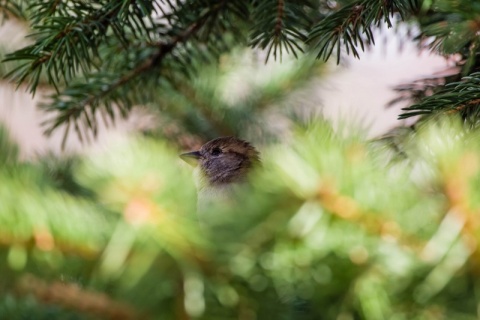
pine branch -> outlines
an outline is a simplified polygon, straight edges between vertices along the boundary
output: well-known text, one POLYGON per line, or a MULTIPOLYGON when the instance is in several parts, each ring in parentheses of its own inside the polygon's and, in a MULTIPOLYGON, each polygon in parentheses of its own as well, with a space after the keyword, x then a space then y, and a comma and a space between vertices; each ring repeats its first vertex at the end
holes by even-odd
POLYGON ((480 48, 480 41, 478 37, 480 30, 480 23, 477 18, 480 13, 480 9, 476 3, 468 0, 450 1, 440 0, 430 6, 429 10, 425 10, 419 15, 418 20, 420 24, 421 32, 418 38, 426 43, 429 49, 443 55, 453 55, 458 54, 461 58, 459 63, 462 67, 460 76, 465 76, 473 72, 479 71, 480 61, 478 57, 478 53, 480 48))
MULTIPOLYGON (((136 88, 141 82, 132 85, 132 80, 137 79, 147 73, 154 74, 158 77, 158 68, 168 56, 200 31, 211 19, 215 19, 220 11, 224 9, 226 2, 222 1, 212 7, 182 31, 177 31, 172 28, 174 34, 169 41, 150 44, 148 50, 148 55, 131 70, 119 77, 115 74, 101 73, 91 74, 86 83, 73 84, 68 87, 59 95, 52 95, 53 101, 42 107, 49 111, 59 111, 58 116, 46 122, 49 126, 46 133, 50 134, 62 124, 66 124, 63 143, 64 145, 71 123, 82 140, 82 131, 79 126, 78 119, 83 118, 84 125, 92 130, 95 136, 97 129, 95 115, 96 109, 103 104, 107 111, 106 117, 112 120, 116 117, 112 107, 112 101, 125 117, 134 103, 130 97, 119 90, 129 84, 130 88, 126 90, 138 98, 138 93, 143 91, 141 87, 136 88)), ((189 49, 186 45, 182 49, 189 49)), ((181 60, 180 55, 175 58, 181 60)))
POLYGON ((453 1, 440 0, 433 3, 425 3, 417 18, 420 28, 420 33, 417 37, 423 48, 427 48, 441 55, 448 57, 454 57, 455 65, 443 71, 441 76, 435 75, 396 89, 403 94, 396 101, 408 100, 412 105, 402 110, 407 111, 399 116, 400 120, 414 116, 425 116, 447 114, 457 114, 469 125, 478 126, 476 118, 480 115, 478 106, 477 81, 480 64, 479 54, 480 50, 480 42, 478 36, 480 29, 477 17, 480 12, 480 8, 473 2, 466 0, 453 1))
POLYGON ((266 62, 272 54, 275 59, 281 59, 283 50, 298 57, 298 52, 303 52, 302 44, 305 42, 308 29, 311 23, 311 19, 309 13, 313 6, 310 1, 297 1, 291 2, 287 0, 271 0, 267 1, 260 1, 254 4, 253 13, 253 19, 255 22, 250 36, 251 40, 250 45, 255 48, 256 47, 267 50, 266 62))
POLYGON ((359 49, 364 51, 366 46, 374 44, 374 39, 372 29, 374 26, 378 26, 381 22, 386 23, 388 27, 392 26, 391 17, 397 12, 403 19, 410 14, 417 10, 418 4, 416 0, 412 1, 392 0, 393 1, 363 0, 349 4, 338 11, 320 21, 311 31, 308 37, 308 42, 313 44, 314 48, 319 49, 317 57, 327 61, 336 47, 337 64, 340 60, 342 47, 345 47, 347 54, 352 53, 354 57, 359 58, 359 49))
POLYGON ((478 72, 463 78, 461 82, 455 82, 447 85, 445 90, 428 97, 424 99, 419 103, 403 109, 403 110, 407 111, 399 116, 400 119, 403 119, 419 115, 426 115, 440 113, 458 114, 465 120, 475 124, 480 114, 480 73, 478 72))
POLYGON ((38 32, 33 35, 38 38, 35 43, 7 55, 3 62, 14 61, 26 61, 7 75, 19 85, 27 81, 31 93, 35 94, 43 69, 47 73, 49 82, 58 90, 58 84, 61 80, 68 84, 71 79, 75 78, 80 71, 85 74, 98 67, 95 60, 99 58, 98 48, 102 42, 105 42, 110 30, 113 30, 113 35, 123 42, 128 42, 125 35, 126 29, 134 30, 139 24, 146 28, 142 22, 144 11, 131 9, 130 4, 142 3, 143 1, 124 0, 126 1, 115 1, 98 9, 95 3, 86 2, 67 4, 57 1, 51 1, 50 7, 43 4, 33 4, 30 9, 33 13, 32 20, 34 24, 32 28, 38 32), (53 13, 60 10, 61 6, 63 15, 54 15, 53 13), (41 6, 44 10, 34 10, 41 6))

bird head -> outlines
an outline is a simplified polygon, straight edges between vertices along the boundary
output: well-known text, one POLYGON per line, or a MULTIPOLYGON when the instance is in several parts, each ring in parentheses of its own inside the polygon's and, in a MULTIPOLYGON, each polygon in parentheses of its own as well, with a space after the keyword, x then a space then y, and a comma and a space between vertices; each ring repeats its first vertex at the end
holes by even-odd
POLYGON ((220 137, 204 144, 199 150, 182 154, 179 156, 188 163, 198 167, 202 177, 210 186, 239 182, 245 179, 249 171, 255 164, 259 162, 259 154, 253 146, 246 141, 233 137, 220 137))

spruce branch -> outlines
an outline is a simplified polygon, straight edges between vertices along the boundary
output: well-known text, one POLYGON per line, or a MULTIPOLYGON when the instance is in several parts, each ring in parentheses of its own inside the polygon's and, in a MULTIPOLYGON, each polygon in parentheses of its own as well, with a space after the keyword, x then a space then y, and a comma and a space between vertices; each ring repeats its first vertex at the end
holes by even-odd
POLYGON ((478 98, 478 73, 480 69, 480 61, 479 56, 480 42, 478 36, 480 29, 480 24, 478 20, 480 9, 475 2, 464 0, 454 1, 440 0, 432 3, 425 3, 417 18, 420 29, 420 33, 417 38, 423 47, 446 57, 454 57, 455 65, 445 69, 441 74, 420 79, 413 83, 396 89, 402 94, 395 101, 407 100, 412 104, 408 107, 403 109, 405 112, 399 115, 400 120, 414 116, 426 116, 446 114, 457 115, 468 125, 477 126, 480 114, 478 98))
POLYGON ((98 47, 110 35, 109 30, 113 30, 113 34, 124 43, 128 42, 125 33, 125 29, 133 30, 139 25, 146 26, 141 22, 145 13, 140 10, 135 10, 136 1, 115 1, 98 9, 95 3, 75 3, 71 5, 63 4, 58 1, 51 1, 50 6, 42 6, 44 10, 40 10, 40 4, 35 4, 29 9, 34 12, 32 16, 33 29, 38 31, 32 35, 37 38, 35 43, 7 55, 3 61, 26 61, 6 75, 16 82, 18 86, 27 81, 31 93, 35 94, 43 69, 47 74, 49 83, 58 89, 58 83, 62 81, 68 84, 80 71, 85 74, 97 68, 99 56, 98 47), (63 10, 60 15, 53 15, 58 10, 63 5, 63 10))
POLYGON ((476 3, 468 0, 450 1, 443 0, 431 5, 430 10, 420 15, 419 18, 421 33, 418 38, 425 41, 430 49, 442 55, 452 55, 459 54, 460 58, 462 69, 458 79, 471 73, 479 70, 479 64, 478 54, 480 43, 478 36, 480 29, 480 22, 477 17, 480 13, 480 9, 476 3))
MULTIPOLYGON (((225 8, 226 1, 223 1, 212 7, 182 31, 171 30, 175 35, 167 42, 160 41, 149 46, 149 54, 131 70, 119 77, 115 74, 98 72, 88 76, 86 83, 71 84, 62 93, 51 96, 51 103, 43 105, 43 108, 49 111, 59 111, 59 115, 45 122, 49 126, 45 133, 50 134, 62 124, 66 124, 63 142, 63 146, 72 124, 80 139, 83 140, 78 121, 80 117, 85 127, 92 130, 94 135, 98 132, 95 117, 96 109, 103 104, 107 112, 101 115, 114 121, 115 115, 112 106, 112 101, 124 117, 135 102, 130 97, 119 91, 128 84, 132 84, 128 91, 138 98, 138 90, 143 90, 131 81, 147 73, 153 73, 154 69, 160 66, 165 59, 189 39, 198 33, 212 18, 216 18, 219 11, 225 8)), ((189 49, 186 45, 181 49, 189 49)), ((85 133, 83 136, 88 137, 85 133)), ((175 58, 180 58, 180 55, 175 58)))
POLYGON ((413 105, 402 109, 403 110, 407 111, 399 116, 400 119, 403 119, 419 115, 426 115, 444 112, 451 114, 459 114, 463 120, 473 124, 476 124, 480 111, 480 72, 476 72, 467 77, 463 77, 461 82, 456 82, 446 85, 445 90, 432 95, 413 105))
POLYGON ((293 2, 286 0, 271 0, 267 1, 261 1, 254 3, 253 12, 253 19, 255 22, 250 36, 251 40, 251 46, 267 50, 266 62, 272 54, 275 59, 282 59, 282 54, 283 50, 298 57, 298 52, 303 52, 302 44, 305 42, 308 29, 312 20, 309 15, 309 11, 314 6, 308 1, 297 1, 293 2))
POLYGON ((359 58, 359 49, 364 51, 366 46, 374 44, 374 39, 372 28, 382 23, 386 23, 389 28, 392 27, 391 17, 396 13, 400 15, 402 19, 417 10, 418 4, 416 0, 412 1, 393 0, 391 1, 364 0, 354 2, 342 8, 338 11, 320 21, 317 25, 313 27, 308 37, 307 42, 313 44, 314 48, 318 49, 317 58, 327 61, 336 47, 337 65, 340 61, 341 51, 343 46, 348 54, 352 53, 354 57, 359 58))

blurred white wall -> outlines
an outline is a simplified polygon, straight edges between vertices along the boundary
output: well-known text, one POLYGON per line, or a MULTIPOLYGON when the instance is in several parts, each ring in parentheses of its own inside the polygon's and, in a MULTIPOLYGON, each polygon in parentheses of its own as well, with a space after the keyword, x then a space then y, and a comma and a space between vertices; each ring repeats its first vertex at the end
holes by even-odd
MULTIPOLYGON (((318 94, 324 105, 323 111, 326 117, 336 122, 341 119, 356 122, 367 128, 370 136, 377 136, 403 123, 396 119, 405 105, 399 104, 387 109, 387 103, 397 96, 393 89, 396 85, 408 83, 422 77, 429 77, 434 73, 440 73, 448 67, 452 65, 452 61, 448 61, 444 58, 426 51, 420 52, 414 43, 408 40, 405 30, 400 29, 396 31, 389 29, 376 32, 376 45, 362 54, 360 60, 351 57, 347 59, 347 66, 336 66, 332 63, 329 76, 322 79, 318 94)), ((412 120, 406 120, 408 124, 412 120)))

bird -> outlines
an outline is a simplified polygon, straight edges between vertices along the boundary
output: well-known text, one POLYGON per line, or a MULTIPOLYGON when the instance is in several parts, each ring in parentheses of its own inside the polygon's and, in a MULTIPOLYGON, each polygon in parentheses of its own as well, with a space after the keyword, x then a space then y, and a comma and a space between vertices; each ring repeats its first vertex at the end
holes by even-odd
POLYGON ((203 223, 209 219, 206 215, 213 212, 212 208, 214 207, 230 205, 234 199, 239 187, 246 184, 250 173, 260 162, 260 154, 253 145, 244 140, 231 136, 217 138, 209 141, 203 145, 197 150, 181 154, 180 157, 189 164, 195 167, 194 172, 195 180, 197 191, 197 212, 199 216, 203 216, 203 223))

